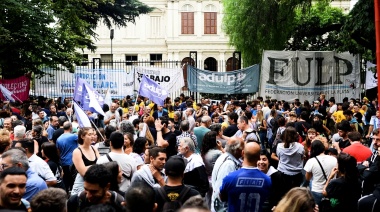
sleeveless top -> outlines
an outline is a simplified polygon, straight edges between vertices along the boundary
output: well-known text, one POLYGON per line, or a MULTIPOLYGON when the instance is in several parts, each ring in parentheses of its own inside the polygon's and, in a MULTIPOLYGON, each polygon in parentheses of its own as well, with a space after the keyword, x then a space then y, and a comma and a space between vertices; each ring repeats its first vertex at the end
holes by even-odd
POLYGON ((83 160, 85 166, 89 166, 95 164, 96 164, 97 160, 96 152, 95 151, 93 147, 91 146, 92 149, 95 155, 95 160, 93 161, 88 160, 83 153, 80 147, 77 148, 81 151, 82 156, 82 160, 83 160))

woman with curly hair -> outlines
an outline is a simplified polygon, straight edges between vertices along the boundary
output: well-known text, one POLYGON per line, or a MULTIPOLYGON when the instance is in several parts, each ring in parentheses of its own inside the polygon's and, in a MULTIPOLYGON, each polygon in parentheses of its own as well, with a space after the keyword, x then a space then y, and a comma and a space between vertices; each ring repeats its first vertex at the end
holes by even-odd
POLYGON ((304 146, 298 142, 299 136, 295 128, 293 127, 287 127, 284 132, 283 141, 277 145, 276 154, 279 160, 277 169, 282 173, 282 178, 284 182, 283 190, 283 194, 284 194, 294 187, 300 186, 303 180, 302 170, 303 168, 304 150, 304 146))
POLYGON ((133 147, 133 152, 129 155, 132 156, 134 158, 137 166, 137 170, 144 164, 145 156, 145 151, 147 147, 148 149, 149 144, 146 138, 142 137, 138 137, 135 141, 133 147))

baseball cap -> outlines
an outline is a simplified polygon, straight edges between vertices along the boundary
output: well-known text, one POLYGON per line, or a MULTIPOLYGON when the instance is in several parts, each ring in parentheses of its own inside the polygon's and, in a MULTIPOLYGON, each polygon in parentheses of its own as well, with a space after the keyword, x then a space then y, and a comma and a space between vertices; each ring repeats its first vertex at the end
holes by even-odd
POLYGON ((165 164, 165 174, 169 176, 179 176, 183 174, 186 167, 187 163, 181 156, 175 155, 169 158, 165 164))

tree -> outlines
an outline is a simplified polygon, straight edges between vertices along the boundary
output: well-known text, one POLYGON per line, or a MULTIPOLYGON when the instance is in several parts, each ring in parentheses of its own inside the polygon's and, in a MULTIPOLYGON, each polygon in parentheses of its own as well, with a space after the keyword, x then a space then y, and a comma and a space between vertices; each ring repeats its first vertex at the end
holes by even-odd
POLYGON ((295 21, 294 29, 287 43, 286 50, 293 50, 327 51, 336 51, 341 52, 348 51, 353 54, 361 54, 363 59, 368 60, 373 60, 375 57, 375 37, 373 0, 360 0, 350 12, 347 16, 346 16, 340 8, 335 8, 330 6, 328 1, 320 1, 316 4, 307 12, 299 10, 297 10, 295 21))
POLYGON ((82 54, 77 50, 87 48, 94 51, 96 47, 92 38, 97 38, 95 31, 97 25, 101 20, 110 28, 113 24, 116 26, 126 26, 128 22, 134 22, 135 18, 142 14, 148 13, 153 9, 137 0, 25 0, 2 0, 0 3, 1 12, 0 21, 0 71, 3 77, 11 78, 32 72, 37 75, 41 74, 40 69, 41 65, 53 66, 57 64, 61 64, 73 72, 75 62, 78 63, 83 59, 82 54))
POLYGON ((286 42, 289 38, 293 28, 293 24, 296 13, 295 9, 300 8, 304 10, 310 7, 311 3, 311 0, 242 0, 238 1, 234 0, 224 0, 223 2, 225 13, 223 22, 225 30, 230 39, 230 43, 243 53, 242 55, 245 65, 249 65, 261 62, 261 57, 263 50, 284 50, 286 42))
POLYGON ((295 23, 290 38, 287 42, 286 48, 287 50, 322 51, 331 51, 341 47, 343 44, 342 38, 344 35, 341 30, 347 17, 340 8, 331 7, 328 1, 319 1, 307 11, 303 11, 297 8, 296 12, 295 23))

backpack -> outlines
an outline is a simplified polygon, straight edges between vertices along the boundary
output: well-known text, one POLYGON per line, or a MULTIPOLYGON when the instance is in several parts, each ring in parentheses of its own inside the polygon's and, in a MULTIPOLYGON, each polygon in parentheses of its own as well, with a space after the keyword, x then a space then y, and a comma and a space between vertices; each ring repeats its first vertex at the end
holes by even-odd
POLYGON ((180 193, 176 200, 170 200, 164 188, 162 187, 161 186, 158 190, 158 192, 163 200, 164 200, 164 204, 162 210, 162 212, 174 212, 181 208, 184 201, 184 198, 186 195, 190 190, 191 189, 187 186, 184 186, 184 187, 180 193))
POLYGON ((370 121, 372 116, 376 115, 376 109, 371 105, 366 105, 368 106, 367 109, 367 110, 365 114, 365 119, 366 123, 369 123, 370 121))

